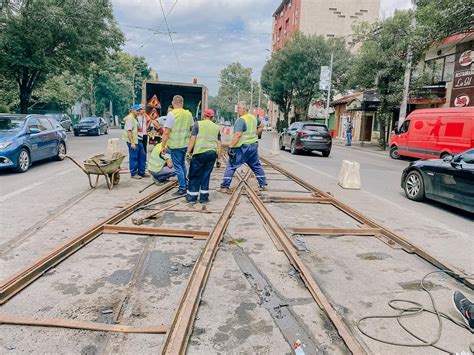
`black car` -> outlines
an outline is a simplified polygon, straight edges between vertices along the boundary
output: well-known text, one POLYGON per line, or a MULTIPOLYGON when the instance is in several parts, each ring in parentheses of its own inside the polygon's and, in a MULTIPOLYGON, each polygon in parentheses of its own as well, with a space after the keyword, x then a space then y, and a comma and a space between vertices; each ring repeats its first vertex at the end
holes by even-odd
POLYGON ((62 127, 67 131, 70 132, 72 128, 72 123, 71 119, 67 114, 61 113, 49 113, 45 116, 55 119, 58 123, 59 122, 62 127))
POLYGON ((289 128, 284 130, 280 135, 279 141, 280 149, 284 150, 289 147, 292 154, 298 154, 303 151, 320 151, 324 157, 328 157, 330 154, 332 146, 332 139, 326 125, 310 122, 294 122, 289 128))
POLYGON ((78 124, 74 126, 74 135, 79 136, 80 134, 89 135, 95 135, 97 136, 101 134, 108 134, 108 125, 106 121, 102 118, 93 116, 94 117, 89 117, 81 119, 81 120, 78 124))
POLYGON ((401 186, 410 200, 420 201, 426 198, 431 199, 474 213, 474 148, 457 155, 449 155, 442 159, 419 160, 411 163, 402 173, 401 186))

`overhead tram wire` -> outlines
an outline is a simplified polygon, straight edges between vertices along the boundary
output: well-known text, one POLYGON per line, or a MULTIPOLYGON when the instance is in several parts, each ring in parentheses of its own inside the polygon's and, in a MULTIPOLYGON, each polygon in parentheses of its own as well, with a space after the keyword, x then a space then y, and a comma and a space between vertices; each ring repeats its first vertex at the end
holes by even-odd
MULTIPOLYGON (((160 1, 160 6, 164 17, 164 21, 166 25, 168 33, 170 40, 175 56, 178 66, 179 72, 182 73, 182 71, 180 63, 176 50, 171 33, 167 19, 162 2, 162 0, 158 0, 160 1)), ((174 5, 177 3, 177 0, 176 1, 174 5)))
MULTIPOLYGON (((167 34, 165 33, 160 33, 159 31, 161 27, 166 20, 166 17, 170 15, 171 11, 172 12, 178 1, 179 0, 175 0, 175 1, 170 9, 166 15, 165 14, 160 0, 160 5, 162 9, 163 15, 164 17, 157 28, 154 30, 147 28, 143 27, 142 29, 152 30, 154 33, 151 34, 144 42, 140 44, 139 48, 143 48, 144 45, 151 40, 152 37, 156 34, 167 34)), ((140 26, 139 26, 135 26, 133 27, 140 28, 140 26)))

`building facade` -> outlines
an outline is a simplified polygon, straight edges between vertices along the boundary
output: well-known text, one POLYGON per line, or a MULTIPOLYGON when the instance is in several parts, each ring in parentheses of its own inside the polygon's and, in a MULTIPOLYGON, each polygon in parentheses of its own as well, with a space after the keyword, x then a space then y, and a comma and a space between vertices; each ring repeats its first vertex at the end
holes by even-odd
POLYGON ((295 32, 299 31, 308 35, 321 35, 328 38, 344 38, 349 46, 355 44, 352 35, 353 31, 352 26, 358 22, 367 22, 372 23, 379 19, 380 5, 380 0, 283 0, 273 15, 272 46, 272 50, 275 51, 283 47, 295 32))

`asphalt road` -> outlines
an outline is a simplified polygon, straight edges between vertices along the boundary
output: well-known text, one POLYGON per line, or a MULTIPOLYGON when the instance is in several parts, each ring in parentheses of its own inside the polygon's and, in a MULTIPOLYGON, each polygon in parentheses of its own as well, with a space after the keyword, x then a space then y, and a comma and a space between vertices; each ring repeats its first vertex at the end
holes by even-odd
MULTIPOLYGON (((402 171, 409 164, 411 160, 394 160, 382 152, 377 152, 349 147, 334 145, 330 157, 325 158, 317 152, 298 155, 292 155, 288 150, 279 154, 282 159, 289 159, 303 168, 311 169, 331 179, 337 179, 343 160, 350 160, 360 162, 362 189, 376 196, 381 203, 379 208, 383 208, 385 204, 395 204, 407 211, 414 210, 433 220, 442 222, 449 225, 454 229, 468 234, 472 234, 472 217, 466 212, 432 201, 426 201, 421 203, 408 200, 400 186, 400 179, 402 171)), ((264 153, 270 153, 272 149, 272 141, 277 135, 272 132, 265 132, 260 144, 264 153)))

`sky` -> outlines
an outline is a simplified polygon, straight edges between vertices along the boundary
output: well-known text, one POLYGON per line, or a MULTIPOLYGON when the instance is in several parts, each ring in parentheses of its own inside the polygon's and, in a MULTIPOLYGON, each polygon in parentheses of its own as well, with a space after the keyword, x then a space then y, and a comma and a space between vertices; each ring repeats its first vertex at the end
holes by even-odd
MULTIPOLYGON (((198 82, 208 86, 210 95, 217 95, 219 83, 219 74, 222 69, 233 62, 238 62, 253 69, 253 80, 259 80, 261 69, 270 55, 271 43, 272 15, 282 0, 112 0, 115 17, 126 37, 124 50, 134 55, 144 56, 147 62, 158 74, 160 80, 190 82, 196 77, 198 82)), ((410 0, 381 0, 381 17, 389 17, 395 9, 410 8, 410 0)))

